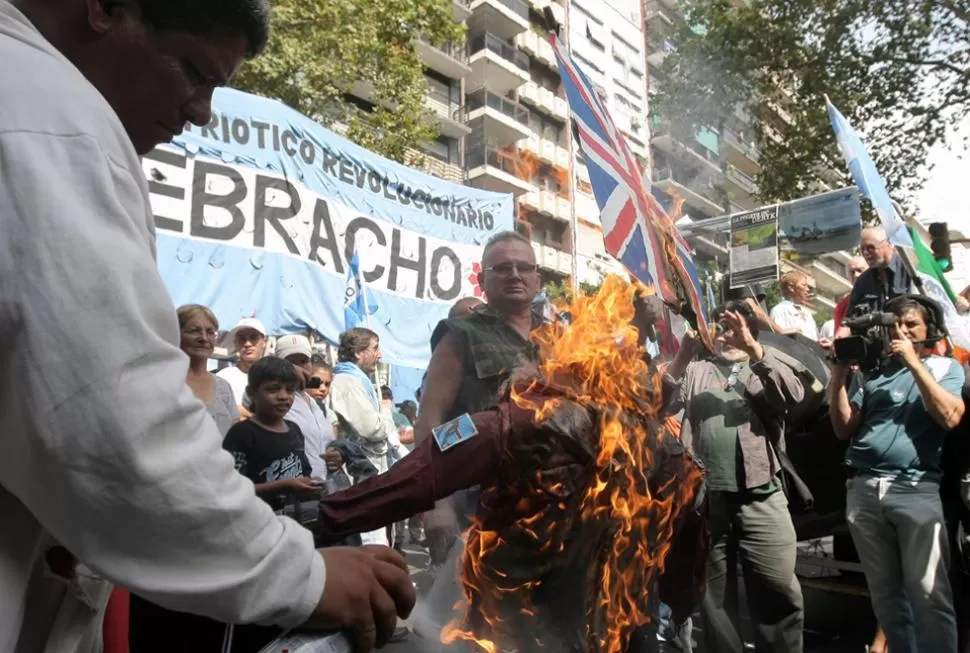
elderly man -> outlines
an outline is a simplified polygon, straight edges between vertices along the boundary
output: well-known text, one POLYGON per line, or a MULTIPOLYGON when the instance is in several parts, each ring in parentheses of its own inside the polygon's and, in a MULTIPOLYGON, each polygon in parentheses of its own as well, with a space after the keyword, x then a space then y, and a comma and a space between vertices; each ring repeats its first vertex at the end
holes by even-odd
POLYGON ((770 319, 785 333, 799 333, 813 341, 818 340, 818 331, 814 316, 808 305, 813 288, 811 278, 807 273, 797 270, 792 270, 782 275, 780 282, 783 299, 770 311, 770 319))
POLYGON ((892 298, 910 292, 914 280, 907 271, 903 261, 891 244, 883 227, 874 227, 863 230, 860 242, 860 249, 869 269, 861 273, 854 284, 846 310, 849 314, 859 304, 868 304, 871 310, 880 310, 892 298))
POLYGON ((885 632, 890 652, 957 651, 956 621, 948 574, 949 551, 940 492, 942 448, 947 432, 958 425, 966 409, 961 395, 965 372, 955 360, 931 355, 932 344, 945 336, 942 311, 932 299, 908 294, 890 300, 883 308, 897 317, 888 351, 878 367, 861 378, 846 363, 835 364, 830 387, 830 415, 837 437, 851 440, 845 459, 848 473, 846 518, 866 576, 874 613, 885 632))
POLYGON ((138 156, 178 134, 187 121, 202 126, 210 121, 212 92, 229 80, 245 58, 259 54, 267 40, 269 5, 265 0, 0 0, 0 187, 0 341, 3 345, 0 367, 4 455, 0 459, 0 652, 90 650, 110 580, 166 608, 201 614, 227 622, 353 628, 360 651, 386 640, 415 599, 404 561, 390 549, 314 549, 312 535, 259 500, 222 447, 217 427, 185 384, 186 357, 179 349, 175 310, 154 264, 154 226, 146 183, 138 156))
POLYGON ((777 448, 784 445, 782 424, 786 407, 801 402, 806 390, 792 369, 759 342, 756 315, 747 301, 734 299, 714 312, 723 330, 717 338, 713 359, 690 362, 704 347, 690 332, 664 375, 664 385, 672 393, 668 409, 681 423, 681 439, 706 467, 706 482, 710 496, 711 552, 708 565, 708 588, 702 607, 705 625, 706 652, 714 653, 743 651, 735 573, 740 560, 757 651, 780 653, 798 653, 802 650, 803 598, 795 573, 796 536, 781 482, 777 448))

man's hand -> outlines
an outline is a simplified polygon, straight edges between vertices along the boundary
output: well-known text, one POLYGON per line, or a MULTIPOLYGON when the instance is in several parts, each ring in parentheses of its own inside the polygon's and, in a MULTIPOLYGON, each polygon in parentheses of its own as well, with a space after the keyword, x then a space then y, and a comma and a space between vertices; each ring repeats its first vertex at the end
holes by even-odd
POLYGON ((725 343, 737 349, 747 352, 753 362, 759 361, 765 355, 762 348, 751 332, 743 316, 736 312, 728 311, 723 314, 721 321, 725 329, 724 336, 725 343))
POLYGON ((318 605, 305 625, 311 628, 348 630, 353 640, 355 653, 368 653, 376 647, 381 648, 387 643, 397 624, 398 617, 407 618, 416 602, 416 595, 404 558, 388 547, 378 546, 336 547, 318 550, 326 564, 326 584, 318 605))
POLYGON ((703 351, 705 347, 697 332, 692 329, 688 329, 682 338, 679 351, 683 351, 691 359, 692 359, 703 351))
POLYGON ((890 353, 898 357, 903 363, 907 367, 912 370, 921 366, 921 360, 915 349, 913 342, 904 336, 898 324, 893 326, 893 338, 890 343, 890 353))
POLYGON ((320 486, 314 485, 312 477, 300 477, 283 481, 283 489, 288 492, 301 496, 310 494, 314 495, 320 493, 320 486))
POLYGON ((344 463, 343 457, 340 451, 333 449, 327 449, 322 456, 328 469, 332 471, 340 468, 344 463))

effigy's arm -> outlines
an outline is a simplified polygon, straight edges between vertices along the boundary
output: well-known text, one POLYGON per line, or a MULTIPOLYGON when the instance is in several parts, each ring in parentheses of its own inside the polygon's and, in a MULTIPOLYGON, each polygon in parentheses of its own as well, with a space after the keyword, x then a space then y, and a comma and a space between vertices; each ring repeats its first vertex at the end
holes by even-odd
POLYGON ((530 411, 523 411, 508 401, 491 410, 470 416, 478 433, 443 452, 434 438, 427 438, 386 473, 370 478, 344 491, 323 497, 319 504, 318 529, 323 536, 338 541, 348 534, 371 531, 431 509, 435 501, 476 485, 491 483, 496 478, 510 430, 530 428, 534 417, 530 411))

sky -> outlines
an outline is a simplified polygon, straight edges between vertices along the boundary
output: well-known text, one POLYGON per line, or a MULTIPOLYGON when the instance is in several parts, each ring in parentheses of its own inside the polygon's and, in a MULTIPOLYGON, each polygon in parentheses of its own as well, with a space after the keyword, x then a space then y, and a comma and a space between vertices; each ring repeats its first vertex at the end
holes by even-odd
POLYGON ((935 146, 928 154, 928 163, 933 166, 927 176, 924 186, 916 196, 915 203, 919 210, 919 218, 921 222, 947 222, 951 229, 959 230, 970 238, 970 155, 970 147, 966 141, 970 138, 970 116, 960 124, 950 140, 951 146, 935 146))

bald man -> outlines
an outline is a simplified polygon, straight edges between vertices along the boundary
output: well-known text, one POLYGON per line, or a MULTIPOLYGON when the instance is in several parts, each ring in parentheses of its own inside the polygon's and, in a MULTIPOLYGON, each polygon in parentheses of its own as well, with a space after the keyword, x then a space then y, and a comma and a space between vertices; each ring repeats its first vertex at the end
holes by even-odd
MULTIPOLYGON (((851 258, 847 267, 849 280, 854 286, 862 274, 869 269, 869 264, 863 256, 858 255, 851 258)), ((839 332, 840 326, 848 308, 851 296, 851 291, 837 303, 833 315, 834 328, 838 337, 842 337, 849 334, 847 328, 843 334, 839 332)))
POLYGON ((854 284, 845 314, 850 314, 855 307, 861 304, 868 304, 871 310, 881 310, 887 301, 897 296, 909 293, 913 284, 912 278, 907 271, 903 261, 889 240, 883 227, 871 227, 863 230, 860 243, 860 249, 869 269, 861 273, 854 284))

